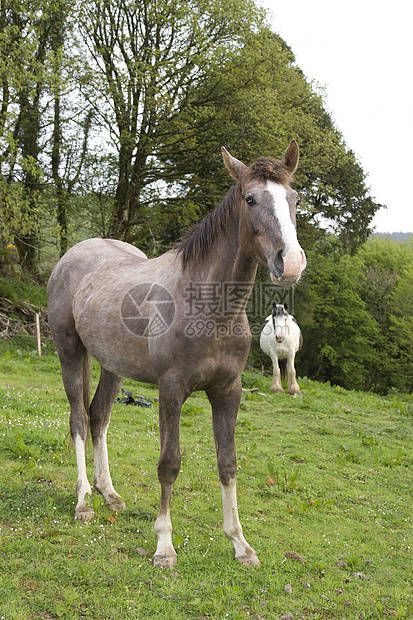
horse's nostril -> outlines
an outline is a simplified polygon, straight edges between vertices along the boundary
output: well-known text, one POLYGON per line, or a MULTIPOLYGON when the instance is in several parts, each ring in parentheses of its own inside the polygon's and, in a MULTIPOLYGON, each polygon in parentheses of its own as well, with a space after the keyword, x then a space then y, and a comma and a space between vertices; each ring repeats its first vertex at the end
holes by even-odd
POLYGON ((279 250, 276 257, 275 264, 276 268, 278 269, 280 274, 282 274, 284 270, 284 265, 283 256, 285 248, 283 248, 279 250))

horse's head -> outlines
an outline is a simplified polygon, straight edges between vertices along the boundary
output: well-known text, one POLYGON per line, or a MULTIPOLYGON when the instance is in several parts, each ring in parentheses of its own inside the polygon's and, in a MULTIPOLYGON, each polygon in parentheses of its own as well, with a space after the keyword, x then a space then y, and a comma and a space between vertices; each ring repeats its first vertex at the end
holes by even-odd
POLYGON ((272 318, 275 338, 278 343, 282 343, 284 341, 284 337, 286 333, 288 316, 287 308, 286 304, 282 305, 273 303, 272 318))
POLYGON ((244 251, 253 256, 270 271, 272 281, 279 286, 293 285, 297 282, 306 265, 305 255, 297 240, 296 229, 296 211, 298 200, 298 193, 290 187, 291 178, 298 165, 299 151, 297 142, 293 140, 285 152, 282 160, 264 157, 258 159, 248 167, 233 156, 223 147, 223 156, 225 164, 232 177, 239 181, 243 204, 243 214, 241 222, 244 251))

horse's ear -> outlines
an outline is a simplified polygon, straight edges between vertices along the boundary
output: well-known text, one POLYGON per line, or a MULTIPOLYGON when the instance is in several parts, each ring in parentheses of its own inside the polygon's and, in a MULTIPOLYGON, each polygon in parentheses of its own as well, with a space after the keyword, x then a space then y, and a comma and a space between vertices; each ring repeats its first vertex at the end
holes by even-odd
POLYGON ((247 166, 240 161, 234 157, 227 151, 225 147, 222 147, 222 153, 225 165, 228 170, 230 174, 235 180, 239 180, 240 177, 243 171, 247 166))
POLYGON ((276 302, 273 301, 272 306, 274 310, 276 307, 276 302))
POLYGON ((284 308, 287 312, 288 310, 288 304, 286 303, 284 303, 284 308))
POLYGON ((297 142, 293 139, 290 143, 283 156, 281 163, 285 165, 289 171, 293 174, 297 168, 299 159, 299 147, 297 142))

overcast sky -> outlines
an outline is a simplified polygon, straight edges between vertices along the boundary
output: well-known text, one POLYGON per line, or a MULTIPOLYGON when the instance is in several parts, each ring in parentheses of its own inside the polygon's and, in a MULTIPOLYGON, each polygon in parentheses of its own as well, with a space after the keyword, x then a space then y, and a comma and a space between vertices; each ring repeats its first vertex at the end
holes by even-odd
POLYGON ((290 45, 300 67, 308 79, 326 87, 325 107, 331 114, 336 126, 342 133, 347 144, 355 153, 367 177, 366 182, 374 199, 389 208, 379 210, 373 221, 377 232, 413 232, 413 192, 410 187, 413 167, 413 75, 412 66, 413 58, 412 11, 407 0, 395 0, 385 4, 370 0, 347 0, 339 3, 328 0, 261 0, 261 4, 270 11, 273 29, 290 45))

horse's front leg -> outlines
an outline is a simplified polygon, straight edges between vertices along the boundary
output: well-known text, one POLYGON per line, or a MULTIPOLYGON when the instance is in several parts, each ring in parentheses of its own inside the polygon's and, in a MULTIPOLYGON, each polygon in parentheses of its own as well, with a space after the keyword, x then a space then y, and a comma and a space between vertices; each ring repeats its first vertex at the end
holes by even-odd
POLYGON ((94 487, 104 498, 108 506, 115 511, 120 511, 125 508, 125 504, 123 500, 114 489, 111 478, 109 468, 107 445, 107 431, 109 426, 112 408, 116 397, 122 387, 123 379, 102 368, 100 380, 90 408, 90 426, 93 443, 94 463, 94 487))
POLYGON ((225 392, 209 390, 207 394, 212 406, 214 436, 217 454, 218 471, 221 483, 223 510, 223 529, 225 534, 234 546, 235 558, 239 563, 250 566, 260 564, 255 551, 250 546, 244 538, 241 524, 239 520, 237 503, 236 482, 236 462, 235 441, 234 437, 237 414, 241 398, 241 381, 239 378, 231 391, 225 392))
POLYGON ((179 430, 181 407, 186 397, 180 393, 179 383, 174 376, 168 380, 159 381, 159 421, 160 443, 160 456, 158 464, 158 477, 161 487, 161 497, 160 506, 154 529, 158 539, 156 551, 154 557, 154 566, 165 568, 173 568, 176 564, 177 556, 172 543, 172 525, 170 515, 170 507, 173 485, 180 471, 181 459, 179 444, 179 430))
POLYGON ((295 354, 293 353, 288 356, 287 361, 287 375, 288 393, 292 395, 300 395, 301 393, 300 388, 296 380, 296 374, 294 362, 295 354))
POLYGON ((278 357, 275 351, 271 350, 271 357, 273 365, 273 379, 271 385, 270 390, 274 392, 284 392, 282 385, 281 378, 281 374, 279 366, 278 357))

